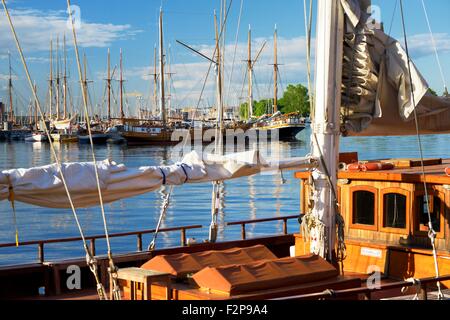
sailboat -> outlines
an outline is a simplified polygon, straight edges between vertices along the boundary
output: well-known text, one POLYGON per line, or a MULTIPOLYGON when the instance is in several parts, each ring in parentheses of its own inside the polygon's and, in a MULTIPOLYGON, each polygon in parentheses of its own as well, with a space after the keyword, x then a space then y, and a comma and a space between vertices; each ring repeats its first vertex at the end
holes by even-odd
POLYGON ((59 60, 59 40, 57 40, 57 54, 56 61, 57 65, 56 78, 56 118, 51 120, 51 126, 54 130, 51 136, 54 141, 62 143, 77 142, 78 138, 76 132, 74 123, 76 122, 77 115, 69 116, 68 109, 68 86, 67 65, 66 42, 66 37, 64 36, 63 46, 64 58, 64 72, 62 77, 61 76, 59 68, 60 61, 59 60), (63 97, 63 111, 61 116, 60 107, 61 101, 60 97, 61 89, 61 77, 62 79, 63 97))
POLYGON ((248 99, 249 123, 251 123, 251 130, 255 130, 259 137, 263 132, 270 138, 273 132, 280 141, 290 141, 295 140, 298 134, 305 129, 305 122, 303 117, 298 113, 282 114, 278 109, 278 77, 279 69, 277 43, 277 29, 275 26, 274 39, 274 93, 272 110, 274 111, 269 115, 264 115, 255 120, 253 118, 253 68, 259 56, 260 52, 255 60, 252 60, 251 51, 251 31, 249 28, 248 41, 248 82, 249 92, 248 99))
POLYGON ((163 12, 161 8, 159 18, 159 119, 157 120, 130 121, 130 123, 125 125, 124 130, 121 134, 129 144, 176 144, 180 142, 172 139, 175 130, 184 128, 179 128, 168 121, 166 104, 165 85, 165 63, 164 59, 165 55, 164 50, 163 19, 163 12))
MULTIPOLYGON (((93 237, 90 248, 84 237, 80 238, 5 244, 0 246, 39 245, 40 264, 0 269, 0 274, 5 280, 2 287, 10 294, 25 289, 36 292, 43 280, 47 292, 61 298, 63 288, 60 270, 70 265, 76 265, 93 273, 92 287, 96 287, 100 299, 106 299, 105 287, 111 283, 111 298, 141 300, 168 300, 357 299, 404 298, 404 288, 412 287, 413 299, 445 298, 441 288, 450 286, 449 222, 448 207, 450 176, 450 159, 396 159, 373 161, 360 161, 356 154, 339 154, 340 134, 366 130, 372 122, 357 116, 340 119, 341 113, 353 115, 359 111, 386 125, 384 117, 394 102, 400 105, 393 113, 416 118, 419 110, 424 124, 438 112, 444 117, 450 112, 447 97, 434 98, 432 105, 428 104, 427 84, 410 59, 406 43, 406 49, 379 29, 370 29, 367 0, 318 0, 315 104, 312 120, 312 153, 304 158, 283 159, 275 162, 265 158, 256 150, 243 153, 223 155, 220 151, 213 155, 193 152, 184 156, 180 162, 170 166, 131 168, 106 160, 100 163, 69 163, 28 169, 0 171, 0 200, 18 201, 50 208, 71 208, 77 218, 76 208, 91 207, 158 190, 161 186, 224 181, 257 174, 263 170, 299 170, 296 175, 302 186, 302 215, 293 217, 301 223, 298 235, 287 234, 286 222, 290 217, 280 217, 285 223, 285 234, 252 239, 246 239, 246 224, 277 220, 269 219, 236 222, 242 227, 242 241, 192 243, 187 246, 186 231, 194 226, 180 228, 182 243, 178 248, 142 250, 142 231, 113 236, 137 235, 139 251, 114 257, 109 247, 107 256, 95 256, 95 240, 102 237, 93 237), (45 263, 44 244, 82 239, 87 258, 45 263), (74 177, 69 190, 61 178, 69 171, 74 177), (360 83, 371 84, 377 94, 367 90, 358 90, 360 83), (366 62, 362 64, 347 63, 356 56, 366 62), (36 280, 22 283, 23 273, 36 280), (395 100, 383 100, 389 93, 395 100), (389 62, 388 73, 381 72, 389 62), (114 259, 120 262, 120 269, 114 265, 114 259), (387 112, 377 114, 377 107, 387 112), (97 181, 92 178, 97 169, 97 181), (367 77, 365 83, 358 77, 367 77), (22 288, 15 286, 20 281, 22 288)), ((450 122, 440 123, 438 130, 450 130, 450 122)), ((107 229, 103 238, 110 240, 107 229)), ((436 132, 430 125, 427 132, 436 132)))
MULTIPOLYGON (((92 138, 92 143, 97 144, 106 144, 109 137, 107 133, 105 133, 105 129, 102 123, 97 119, 92 120, 86 119, 84 126, 80 126, 77 133, 78 142, 81 144, 90 144, 92 138), (91 121, 90 125, 92 129, 91 131, 91 135, 89 135, 87 124, 87 121, 91 121)), ((82 85, 83 84, 84 95, 87 97, 88 88, 87 69, 87 64, 86 55, 84 55, 84 69, 82 85)))

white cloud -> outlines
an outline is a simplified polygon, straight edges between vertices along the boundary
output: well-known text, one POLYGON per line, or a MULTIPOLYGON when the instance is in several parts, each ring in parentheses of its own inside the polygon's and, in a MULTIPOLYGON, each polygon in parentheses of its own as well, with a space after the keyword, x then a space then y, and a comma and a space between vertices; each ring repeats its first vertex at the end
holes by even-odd
MULTIPOLYGON (((9 80, 9 74, 0 74, 0 81, 5 81, 9 80)), ((14 81, 18 80, 18 77, 16 75, 12 75, 12 80, 14 81)))
MULTIPOLYGON (((27 51, 48 51, 51 38, 55 39, 59 35, 61 39, 64 34, 67 34, 68 40, 67 42, 68 46, 72 46, 71 34, 71 30, 67 28, 67 15, 65 11, 43 11, 31 9, 15 9, 10 11, 11 17, 23 49, 27 51)), ((118 40, 131 37, 141 31, 132 29, 129 24, 123 25, 92 23, 93 22, 82 21, 81 27, 77 32, 78 43, 82 47, 106 47, 111 43, 118 40)), ((6 16, 3 10, 0 13, 0 42, 4 47, 0 50, 11 49, 14 47, 14 42, 6 16)), ((5 53, 2 52, 2 59, 5 53)))
MULTIPOLYGON (((428 34, 420 34, 414 35, 409 37, 408 42, 411 51, 411 55, 416 58, 419 58, 435 54, 434 53, 434 48, 432 40, 431 35, 427 33, 428 34)), ((450 34, 446 33, 438 33, 433 35, 435 40, 436 46, 439 53, 446 53, 450 52, 450 34)))

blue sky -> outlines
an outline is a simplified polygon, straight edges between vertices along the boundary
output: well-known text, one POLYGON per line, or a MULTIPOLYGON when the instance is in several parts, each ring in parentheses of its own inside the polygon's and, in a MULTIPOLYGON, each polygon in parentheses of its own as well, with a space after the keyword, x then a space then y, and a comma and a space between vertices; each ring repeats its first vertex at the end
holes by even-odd
MULTIPOLYGON (((119 63, 119 50, 123 47, 127 98, 130 113, 134 112, 136 101, 135 97, 141 95, 145 104, 151 92, 151 82, 148 77, 153 59, 153 48, 158 40, 157 19, 161 3, 164 11, 164 25, 166 48, 170 47, 170 60, 174 74, 172 84, 172 105, 186 106, 195 104, 208 68, 208 63, 176 44, 175 40, 182 40, 210 55, 214 44, 213 10, 220 11, 220 0, 135 0, 123 1, 113 0, 78 0, 71 3, 81 8, 80 51, 86 53, 89 66, 89 78, 94 81, 90 86, 91 97, 98 103, 102 104, 105 84, 103 80, 106 67, 106 49, 111 48, 113 67, 119 63)), ((238 47, 231 82, 230 77, 241 0, 233 0, 226 31, 227 49, 225 53, 228 63, 226 74, 226 96, 229 104, 236 105, 245 93, 242 89, 245 73, 244 64, 248 25, 252 27, 254 52, 267 40, 267 45, 255 69, 256 85, 255 94, 257 99, 271 96, 272 77, 270 64, 273 58, 272 40, 274 25, 277 24, 280 39, 281 87, 285 88, 290 83, 306 83, 305 70, 303 0, 244 0, 238 42, 238 47)), ((47 89, 49 39, 68 33, 69 59, 74 104, 79 104, 77 74, 74 63, 70 30, 65 28, 66 0, 37 1, 23 0, 8 1, 12 17, 30 65, 33 77, 38 84, 41 100, 44 105, 47 89)), ((431 86, 439 92, 444 89, 432 47, 422 7, 421 0, 404 0, 406 20, 411 49, 415 62, 431 86)), ((6 24, 4 10, 0 10, 0 99, 5 96, 6 74, 8 70, 6 55, 9 48, 12 53, 16 87, 19 94, 18 104, 26 104, 31 94, 24 80, 23 70, 6 24)), ((450 24, 448 16, 450 0, 425 0, 427 7, 445 75, 450 74, 450 24)), ((391 26, 396 0, 374 0, 373 4, 380 7, 381 19, 385 25, 385 30, 392 29, 391 34, 398 39, 402 39, 401 21, 398 7, 391 26)), ((211 78, 201 105, 205 107, 212 105, 214 86, 211 78)))

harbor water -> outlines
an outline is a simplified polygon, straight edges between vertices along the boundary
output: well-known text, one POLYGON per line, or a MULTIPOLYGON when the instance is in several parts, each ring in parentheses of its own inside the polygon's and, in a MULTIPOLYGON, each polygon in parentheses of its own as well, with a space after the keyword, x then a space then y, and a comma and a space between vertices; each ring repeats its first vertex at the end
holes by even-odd
MULTIPOLYGON (((222 189, 222 207, 219 217, 218 241, 240 239, 240 226, 225 226, 226 222, 266 218, 299 214, 300 198, 300 186, 292 171, 282 172, 266 173, 225 182, 222 189)), ((175 187, 162 228, 175 227, 201 224, 203 229, 187 230, 187 237, 200 242, 207 240, 211 218, 211 184, 191 184, 175 187)), ((164 197, 168 191, 168 187, 162 187, 159 191, 109 204, 105 206, 109 231, 111 233, 156 229, 164 197)), ((16 215, 20 241, 39 240, 80 236, 71 210, 59 210, 36 207, 16 202, 16 215)), ((341 140, 341 152, 358 151, 360 160, 395 158, 420 158, 419 150, 416 137, 372 137, 368 138, 345 138, 341 140)), ((98 160, 109 159, 133 167, 171 164, 179 160, 173 158, 172 147, 158 146, 144 146, 134 147, 123 145, 96 146, 96 155, 98 160)), ((54 162, 51 155, 49 143, 28 143, 16 141, 14 142, 0 142, 0 170, 19 168, 27 168, 44 165, 54 162)), ((37 262, 37 246, 23 246, 0 249, 0 265, 37 262)), ((446 158, 450 156, 450 135, 422 136, 425 158, 446 158)), ((80 242, 51 244, 45 246, 45 260, 52 260, 85 256, 80 242)), ((100 208, 77 209, 85 235, 102 235, 104 232, 100 208)), ((306 156, 310 150, 310 129, 308 128, 298 135, 300 141, 288 143, 279 143, 278 149, 282 158, 306 156)), ((12 210, 9 201, 2 201, 0 205, 0 243, 11 243, 15 241, 15 228, 12 210)), ((59 158, 65 162, 92 161, 90 146, 75 144, 56 145, 59 158)), ((283 233, 283 223, 281 221, 247 225, 247 238, 283 233)), ((111 239, 113 253, 122 253, 136 250, 136 236, 111 239)), ((180 242, 180 232, 159 234, 156 248, 179 246, 180 242)), ((288 232, 298 232, 300 226, 296 220, 291 220, 288 225, 288 232)), ((106 243, 100 239, 96 244, 98 254, 106 254, 106 243)), ((143 238, 144 249, 150 243, 152 236, 147 234, 143 238)))

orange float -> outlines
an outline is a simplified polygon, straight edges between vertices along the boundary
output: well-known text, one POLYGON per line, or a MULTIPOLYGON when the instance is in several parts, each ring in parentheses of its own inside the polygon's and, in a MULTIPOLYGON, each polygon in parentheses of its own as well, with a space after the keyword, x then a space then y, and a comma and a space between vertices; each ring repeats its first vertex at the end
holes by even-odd
POLYGON ((445 169, 445 173, 449 176, 450 176, 450 167, 445 169))
POLYGON ((391 170, 395 168, 395 165, 391 163, 373 162, 375 163, 354 163, 347 166, 347 171, 355 172, 359 172, 376 171, 391 170))

